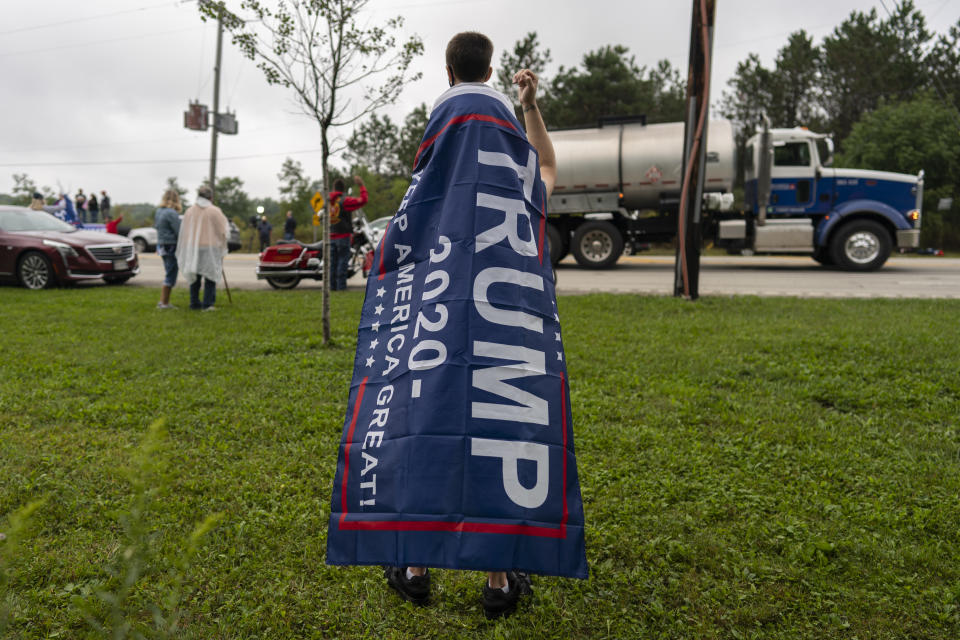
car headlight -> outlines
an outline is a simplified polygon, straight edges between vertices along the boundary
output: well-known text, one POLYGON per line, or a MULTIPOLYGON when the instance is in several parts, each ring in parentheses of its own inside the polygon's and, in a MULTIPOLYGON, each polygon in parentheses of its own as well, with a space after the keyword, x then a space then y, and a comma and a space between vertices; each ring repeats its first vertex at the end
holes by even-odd
POLYGON ((69 257, 79 258, 79 255, 73 247, 65 243, 52 240, 44 239, 42 244, 55 248, 65 260, 69 257))

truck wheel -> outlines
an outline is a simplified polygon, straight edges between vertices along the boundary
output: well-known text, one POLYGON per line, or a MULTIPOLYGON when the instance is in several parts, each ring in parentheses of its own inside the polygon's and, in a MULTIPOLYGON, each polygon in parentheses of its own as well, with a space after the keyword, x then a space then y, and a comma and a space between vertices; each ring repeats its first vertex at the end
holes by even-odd
POLYGON ((147 243, 144 239, 140 237, 135 237, 134 242, 135 246, 138 253, 146 253, 148 249, 147 243))
POLYGON ((819 247, 814 252, 811 257, 820 264, 824 266, 832 266, 834 263, 828 248, 824 247, 819 247))
POLYGON ((624 245, 623 237, 618 228, 609 222, 592 220, 584 223, 579 226, 573 236, 572 251, 577 262, 581 267, 593 269, 602 269, 611 268, 617 261, 623 251, 624 245))
POLYGON ((546 233, 551 264, 555 265, 561 261, 569 252, 569 242, 564 243, 563 238, 563 233, 552 224, 547 222, 546 227, 546 233))
POLYGON ((855 220, 842 226, 836 233, 831 242, 831 249, 830 253, 833 263, 844 269, 854 271, 867 271, 879 269, 887 261, 892 249, 892 242, 889 232, 880 224, 871 220, 855 220))

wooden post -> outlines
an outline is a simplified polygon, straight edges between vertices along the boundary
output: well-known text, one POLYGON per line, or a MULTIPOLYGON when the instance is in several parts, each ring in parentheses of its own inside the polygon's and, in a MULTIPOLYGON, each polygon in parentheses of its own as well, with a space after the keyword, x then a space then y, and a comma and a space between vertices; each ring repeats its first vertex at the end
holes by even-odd
POLYGON ((675 270, 674 295, 693 300, 698 298, 701 240, 701 223, 703 186, 706 179, 705 170, 712 47, 716 0, 693 0, 687 91, 687 116, 685 125, 680 206, 678 213, 677 248, 675 270))

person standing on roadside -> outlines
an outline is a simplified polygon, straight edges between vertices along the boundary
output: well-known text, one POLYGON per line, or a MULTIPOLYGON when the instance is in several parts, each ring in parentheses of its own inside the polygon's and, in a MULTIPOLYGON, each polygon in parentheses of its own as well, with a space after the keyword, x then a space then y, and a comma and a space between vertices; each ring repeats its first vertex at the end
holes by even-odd
POLYGON ((287 211, 284 226, 284 235, 283 239, 286 241, 293 241, 295 237, 296 220, 294 219, 292 211, 287 211))
POLYGON ((119 223, 124 219, 122 215, 117 218, 118 219, 113 219, 108 216, 104 219, 105 225, 105 229, 107 233, 118 234, 118 227, 119 223))
POLYGON ((86 213, 86 197, 83 192, 83 189, 79 189, 74 199, 75 209, 79 217, 79 221, 83 223, 87 222, 86 213))
POLYGON ((98 218, 99 208, 99 204, 95 195, 95 193, 91 193, 89 199, 87 200, 87 204, 89 216, 89 222, 96 223, 98 218))
POLYGON ((179 269, 190 284, 190 310, 215 311, 216 284, 222 277, 223 259, 226 254, 229 229, 228 221, 221 209, 212 203, 213 194, 209 186, 204 185, 199 188, 197 202, 188 209, 184 215, 177 243, 176 256, 179 269), (202 280, 204 292, 202 303, 199 295, 202 280))
POLYGON ((260 252, 264 251, 271 243, 271 239, 272 225, 270 225, 265 215, 261 217, 261 218, 258 224, 258 231, 260 243, 260 252))
POLYGON ((353 180, 360 188, 359 198, 344 196, 345 185, 344 181, 338 178, 334 183, 334 190, 329 194, 330 206, 331 290, 345 290, 349 264, 351 240, 353 235, 352 212, 364 206, 368 201, 368 193, 361 176, 354 176, 353 180))
POLYGON ((100 206, 100 210, 105 220, 110 215, 111 205, 111 201, 105 190, 102 190, 101 193, 100 206))
POLYGON ((181 224, 180 215, 182 208, 178 191, 169 188, 163 195, 161 202, 155 213, 154 225, 157 231, 157 252, 161 256, 165 271, 161 292, 161 299, 157 305, 157 309, 176 309, 170 302, 170 293, 176 282, 178 271, 176 251, 181 224))
POLYGON ((573 441, 569 387, 554 285, 544 231, 548 201, 556 180, 558 161, 537 104, 538 77, 526 68, 513 75, 524 124, 518 122, 510 99, 484 84, 492 75, 493 42, 478 32, 455 34, 445 49, 448 88, 435 102, 414 162, 410 186, 375 252, 375 274, 368 278, 357 336, 357 352, 334 483, 327 536, 327 563, 343 565, 383 565, 388 586, 416 605, 429 604, 431 577, 427 567, 486 571, 480 601, 486 618, 506 617, 516 609, 521 596, 532 593, 531 573, 587 579, 584 518, 573 441))
POLYGON ((45 202, 43 196, 40 192, 34 192, 32 195, 32 200, 29 206, 30 209, 38 211, 45 211, 45 202))

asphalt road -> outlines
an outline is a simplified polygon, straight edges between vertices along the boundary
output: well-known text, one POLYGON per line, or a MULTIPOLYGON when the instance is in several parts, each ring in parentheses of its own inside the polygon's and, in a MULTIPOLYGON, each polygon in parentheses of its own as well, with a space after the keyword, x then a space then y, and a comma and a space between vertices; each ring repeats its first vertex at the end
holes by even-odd
MULTIPOLYGON (((851 273, 823 268, 808 257, 739 257, 704 257, 701 262, 700 295, 744 295, 843 298, 960 298, 960 259, 936 257, 893 257, 877 272, 851 273)), ((600 292, 672 295, 674 263, 673 256, 640 256, 623 256, 614 270, 592 271, 579 268, 571 258, 565 259, 557 268, 557 291, 562 294, 600 292)), ((226 275, 231 289, 270 289, 269 284, 255 278, 256 254, 230 254, 224 260, 226 275)), ((141 273, 130 281, 130 285, 160 288, 163 274, 162 263, 156 254, 140 254, 141 273)), ((302 280, 298 288, 320 290, 320 281, 302 280)), ((364 278, 356 276, 348 282, 349 288, 364 288, 364 278)), ((177 286, 183 286, 182 277, 177 286)))

